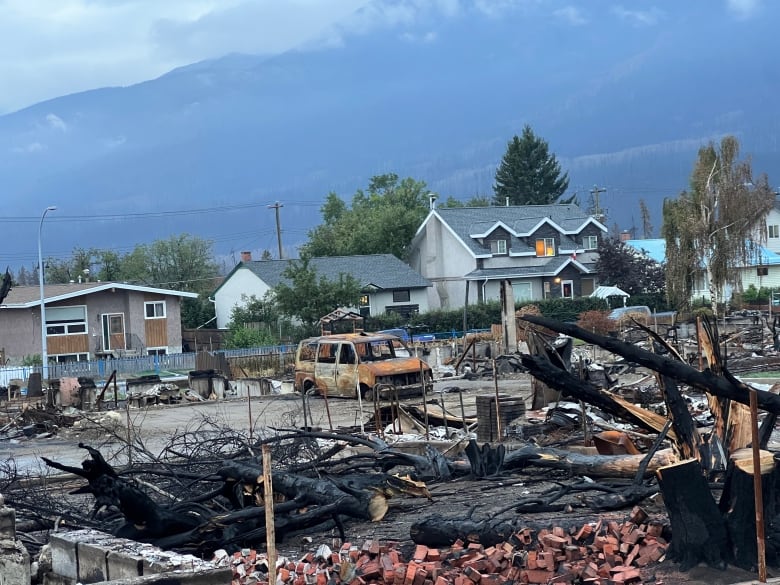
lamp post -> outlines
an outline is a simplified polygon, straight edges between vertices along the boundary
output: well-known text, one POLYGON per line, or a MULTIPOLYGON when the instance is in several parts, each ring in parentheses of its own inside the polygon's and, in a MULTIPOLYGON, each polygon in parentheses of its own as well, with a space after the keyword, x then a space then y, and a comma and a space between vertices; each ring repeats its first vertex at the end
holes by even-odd
POLYGON ((48 378, 47 332, 45 312, 44 275, 44 267, 42 257, 41 235, 43 222, 46 215, 49 211, 54 211, 58 208, 55 206, 49 206, 44 210, 40 220, 38 232, 38 253, 39 275, 40 298, 41 342, 42 351, 41 355, 42 361, 42 371, 41 369, 42 381, 48 378))

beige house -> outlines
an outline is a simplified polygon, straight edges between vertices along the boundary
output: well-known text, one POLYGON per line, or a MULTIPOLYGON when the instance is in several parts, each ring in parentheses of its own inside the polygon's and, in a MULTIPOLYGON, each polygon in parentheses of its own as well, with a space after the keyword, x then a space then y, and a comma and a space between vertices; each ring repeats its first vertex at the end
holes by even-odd
MULTIPOLYGON (((175 353, 182 352, 181 321, 181 299, 198 297, 193 293, 111 282, 48 284, 44 290, 46 309, 47 351, 50 360, 57 362, 80 361, 104 357, 117 357, 175 353)), ((0 347, 8 364, 20 363, 26 356, 41 355, 41 319, 39 286, 13 287, 0 307, 0 347)))

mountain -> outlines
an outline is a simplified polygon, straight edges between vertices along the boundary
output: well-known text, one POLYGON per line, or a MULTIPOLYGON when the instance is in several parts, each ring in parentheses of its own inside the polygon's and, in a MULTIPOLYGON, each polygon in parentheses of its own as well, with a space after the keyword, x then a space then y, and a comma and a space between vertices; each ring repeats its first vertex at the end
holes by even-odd
MULTIPOLYGON (((34 261, 37 219, 48 204, 60 207, 46 218, 46 255, 66 255, 75 245, 127 249, 136 243, 185 231, 215 239, 217 251, 275 248, 274 215, 264 207, 277 200, 284 204, 280 217, 286 246, 304 242, 306 231, 319 222, 318 207, 331 189, 347 199, 373 175, 388 171, 425 180, 434 191, 459 198, 492 193, 493 174, 508 141, 527 122, 546 140, 570 174, 571 188, 586 206, 592 185, 607 187, 602 199, 612 223, 626 229, 641 224, 638 200, 647 200, 655 227, 661 226, 660 201, 684 189, 699 146, 725 134, 737 134, 758 171, 767 172, 773 185, 780 175, 777 139, 780 122, 775 104, 780 72, 774 63, 780 42, 773 30, 780 4, 764 3, 757 18, 739 18, 727 5, 703 0, 626 7, 599 0, 578 8, 558 3, 519 3, 523 9, 484 11, 485 0, 474 0, 454 15, 429 10, 413 22, 375 27, 366 32, 350 29, 348 22, 338 31, 341 41, 270 56, 229 55, 177 69, 159 78, 128 87, 103 88, 49 100, 0 117, 0 179, 9 216, 31 218, 0 221, 6 236, 4 250, 10 264, 34 261), (160 211, 211 209, 204 213, 160 215, 160 211), (115 214, 138 214, 134 220, 99 217, 115 214)), ((374 9, 394 2, 377 0, 374 9)))

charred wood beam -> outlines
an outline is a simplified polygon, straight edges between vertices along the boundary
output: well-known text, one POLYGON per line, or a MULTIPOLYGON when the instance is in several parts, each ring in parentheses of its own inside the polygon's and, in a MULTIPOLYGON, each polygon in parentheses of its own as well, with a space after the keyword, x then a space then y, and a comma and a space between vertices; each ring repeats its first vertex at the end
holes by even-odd
POLYGON ((636 409, 624 401, 618 399, 610 393, 576 377, 552 364, 548 359, 542 356, 532 356, 525 353, 522 357, 522 363, 534 377, 538 378, 547 385, 563 392, 568 395, 592 405, 618 418, 657 433, 663 428, 666 418, 644 409, 636 409))
MULTIPOLYGON (((708 369, 700 371, 681 362, 657 355, 625 342, 593 333, 574 325, 539 316, 526 315, 521 318, 530 322, 595 344, 630 361, 717 396, 733 400, 749 406, 749 394, 745 392, 723 377, 716 375, 708 369)), ((763 390, 756 390, 759 409, 776 414, 780 414, 780 396, 763 390)))
MULTIPOLYGON (((604 477, 634 479, 644 459, 644 455, 589 455, 549 447, 541 448, 529 445, 506 454, 503 464, 503 470, 522 469, 528 466, 540 467, 563 470, 573 475, 586 475, 590 477, 604 477)), ((678 460, 670 448, 655 452, 645 471, 645 476, 653 473, 662 466, 668 465, 678 460)))

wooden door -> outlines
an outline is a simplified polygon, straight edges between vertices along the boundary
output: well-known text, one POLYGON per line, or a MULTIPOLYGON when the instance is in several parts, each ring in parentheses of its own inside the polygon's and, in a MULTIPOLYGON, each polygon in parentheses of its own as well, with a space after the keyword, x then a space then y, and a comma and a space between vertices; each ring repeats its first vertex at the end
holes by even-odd
POLYGON ((114 314, 102 314, 103 343, 105 350, 122 350, 126 349, 125 331, 124 324, 124 316, 121 312, 114 314))

